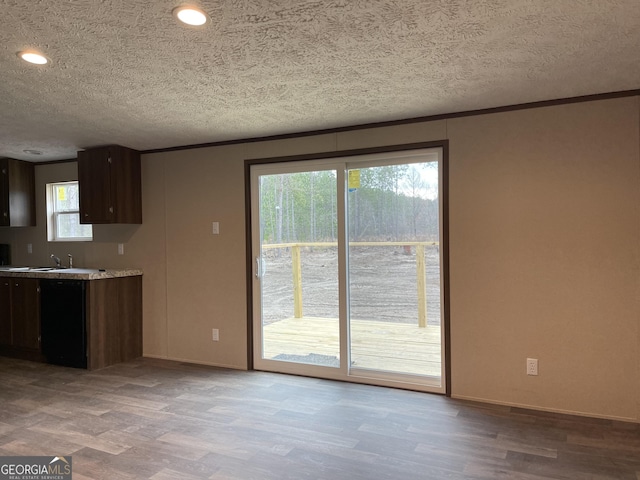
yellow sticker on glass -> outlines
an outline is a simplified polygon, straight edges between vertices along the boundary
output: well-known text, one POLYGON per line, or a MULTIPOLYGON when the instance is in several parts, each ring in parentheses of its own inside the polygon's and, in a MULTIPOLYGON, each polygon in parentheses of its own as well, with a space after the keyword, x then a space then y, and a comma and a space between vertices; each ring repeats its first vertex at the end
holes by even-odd
POLYGON ((349 170, 348 173, 348 188, 351 189, 360 188, 360 170, 349 170))
POLYGON ((57 187, 57 196, 59 201, 65 201, 66 199, 66 189, 62 187, 57 187))

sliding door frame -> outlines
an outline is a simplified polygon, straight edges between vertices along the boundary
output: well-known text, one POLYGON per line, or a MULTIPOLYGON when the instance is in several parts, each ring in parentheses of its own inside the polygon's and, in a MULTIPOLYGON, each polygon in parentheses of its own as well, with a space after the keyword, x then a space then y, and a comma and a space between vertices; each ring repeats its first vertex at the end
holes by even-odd
MULTIPOLYGON (((444 333, 443 356, 445 363, 444 394, 451 397, 451 351, 450 328, 449 239, 449 178, 448 159, 449 155, 448 140, 417 143, 351 150, 326 152, 312 154, 251 159, 245 160, 245 217, 246 239, 246 276, 247 298, 247 365, 250 370, 254 370, 253 346, 254 342, 253 297, 261 292, 254 292, 253 271, 252 232, 251 166, 261 164, 295 162, 314 160, 328 160, 346 157, 424 149, 438 148, 442 149, 441 169, 442 183, 440 197, 442 215, 441 222, 442 290, 443 305, 442 310, 442 317, 444 333)), ((348 380, 359 383, 369 383, 380 385, 376 380, 356 377, 348 380)), ((423 390, 417 384, 415 390, 423 390)), ((402 388, 411 388, 410 385, 402 388)))

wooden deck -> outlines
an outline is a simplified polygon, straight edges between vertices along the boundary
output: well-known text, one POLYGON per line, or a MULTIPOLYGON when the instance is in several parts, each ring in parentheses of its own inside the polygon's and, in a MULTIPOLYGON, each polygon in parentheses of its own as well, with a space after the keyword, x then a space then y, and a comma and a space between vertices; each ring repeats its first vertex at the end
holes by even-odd
MULTIPOLYGON (((375 321, 351 320, 351 358, 353 367, 418 375, 441 376, 441 364, 440 327, 436 326, 419 327, 415 325, 375 321)), ((301 318, 289 318, 266 325, 263 330, 264 359, 284 359, 288 356, 315 358, 321 365, 323 358, 330 360, 339 358, 339 340, 338 319, 305 317, 301 318)), ((307 362, 302 363, 317 363, 311 360, 307 362)))

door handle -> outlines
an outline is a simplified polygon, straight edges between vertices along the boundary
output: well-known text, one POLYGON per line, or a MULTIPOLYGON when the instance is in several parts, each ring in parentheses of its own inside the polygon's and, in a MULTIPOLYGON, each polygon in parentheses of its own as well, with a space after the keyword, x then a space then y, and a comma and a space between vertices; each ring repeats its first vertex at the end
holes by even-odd
POLYGON ((266 270, 266 266, 263 258, 261 257, 257 257, 255 258, 256 264, 255 274, 256 278, 261 278, 263 277, 266 270))

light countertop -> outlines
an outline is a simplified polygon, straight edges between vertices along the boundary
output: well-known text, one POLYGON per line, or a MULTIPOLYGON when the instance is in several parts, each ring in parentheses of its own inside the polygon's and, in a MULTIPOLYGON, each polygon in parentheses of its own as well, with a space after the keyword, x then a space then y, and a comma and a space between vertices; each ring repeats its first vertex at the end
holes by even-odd
POLYGON ((70 268, 59 269, 47 267, 29 267, 7 266, 0 266, 0 277, 13 277, 28 278, 51 279, 88 280, 95 280, 143 275, 143 271, 139 269, 96 269, 70 268))

